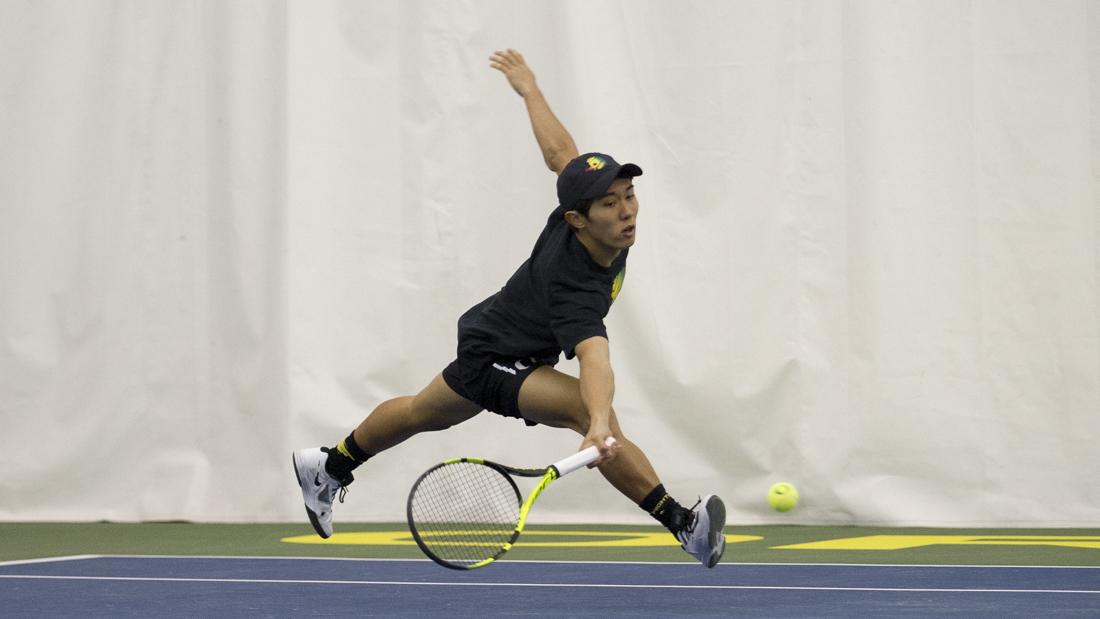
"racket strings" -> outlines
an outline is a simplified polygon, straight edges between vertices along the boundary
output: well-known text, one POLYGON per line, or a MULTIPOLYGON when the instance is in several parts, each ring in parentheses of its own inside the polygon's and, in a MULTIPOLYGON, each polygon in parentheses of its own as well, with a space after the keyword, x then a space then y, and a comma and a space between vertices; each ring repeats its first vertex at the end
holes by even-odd
POLYGON ((520 500, 514 485, 506 475, 489 466, 470 462, 453 462, 438 468, 428 474, 419 482, 410 502, 411 515, 422 542, 436 555, 443 560, 462 565, 472 564, 497 555, 503 545, 510 541, 519 518, 520 500))

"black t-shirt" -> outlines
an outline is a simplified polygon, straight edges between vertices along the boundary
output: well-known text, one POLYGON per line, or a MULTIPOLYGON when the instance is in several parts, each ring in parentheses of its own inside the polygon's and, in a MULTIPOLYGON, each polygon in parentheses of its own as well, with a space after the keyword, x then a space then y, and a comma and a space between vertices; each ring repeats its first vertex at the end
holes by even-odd
POLYGON ((467 311, 459 320, 459 350, 474 350, 496 356, 521 359, 531 357, 550 364, 564 351, 568 359, 574 358, 576 345, 593 336, 608 336, 603 320, 623 283, 628 249, 624 249, 609 267, 602 267, 592 259, 564 218, 565 209, 559 206, 550 215, 529 257, 512 276, 500 291, 467 311))

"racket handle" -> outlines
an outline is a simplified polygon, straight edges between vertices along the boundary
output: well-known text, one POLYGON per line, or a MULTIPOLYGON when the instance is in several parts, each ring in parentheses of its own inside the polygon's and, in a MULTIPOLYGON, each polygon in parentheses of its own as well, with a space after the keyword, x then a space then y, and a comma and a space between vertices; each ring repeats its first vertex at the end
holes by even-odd
MULTIPOLYGON (((558 476, 562 477, 570 473, 590 464, 599 458, 599 450, 596 446, 592 446, 584 450, 578 452, 551 465, 554 468, 558 471, 558 476)), ((613 436, 608 438, 604 445, 611 446, 616 442, 613 436)))

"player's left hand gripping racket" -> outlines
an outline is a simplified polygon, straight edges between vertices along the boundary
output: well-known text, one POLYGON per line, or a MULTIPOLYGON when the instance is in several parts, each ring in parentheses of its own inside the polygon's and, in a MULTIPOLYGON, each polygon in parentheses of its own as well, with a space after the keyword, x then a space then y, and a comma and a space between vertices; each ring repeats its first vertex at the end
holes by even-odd
MULTIPOLYGON (((519 469, 476 458, 461 458, 449 460, 434 466, 422 474, 412 487, 407 504, 407 519, 412 534, 420 549, 430 558, 444 567, 462 570, 476 569, 490 564, 510 549, 523 531, 529 512, 536 499, 551 482, 598 460, 598 447, 592 446, 542 469, 519 469), (543 477, 538 484, 523 501, 513 477, 543 477)), ((609 438, 606 445, 611 446, 615 439, 609 438)))

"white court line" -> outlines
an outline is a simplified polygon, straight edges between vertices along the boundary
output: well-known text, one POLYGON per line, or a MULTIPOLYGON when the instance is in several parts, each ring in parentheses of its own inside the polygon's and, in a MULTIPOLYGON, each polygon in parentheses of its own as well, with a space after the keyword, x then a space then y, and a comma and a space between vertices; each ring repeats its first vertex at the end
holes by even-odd
POLYGON ((790 586, 712 585, 624 584, 596 583, 488 583, 432 582, 353 580, 256 579, 206 578, 77 576, 0 574, 0 579, 25 580, 62 580, 193 583, 337 585, 379 585, 402 586, 556 588, 650 589, 721 590, 831 591, 844 592, 899 592, 922 593, 986 593, 1029 594, 1100 594, 1100 590, 1009 589, 921 588, 830 587, 790 586))
POLYGON ((102 557, 104 555, 73 555, 71 556, 47 557, 18 560, 4 561, 0 561, 0 567, 47 563, 70 561, 93 559, 102 557))
MULTIPOLYGON (((984 569, 1080 569, 1089 570, 1100 569, 1100 565, 1020 565, 998 564, 993 565, 919 564, 867 563, 816 563, 774 562, 728 562, 716 564, 715 568, 725 568, 741 566, 852 567, 945 568, 984 569)), ((429 558, 370 558, 303 556, 239 556, 217 555, 154 555, 132 554, 105 554, 103 555, 83 555, 72 558, 174 559, 231 560, 288 560, 321 561, 384 562, 411 562, 434 564, 429 558)), ((589 561, 508 559, 498 561, 493 565, 500 565, 520 563, 528 564, 603 565, 677 565, 694 566, 700 564, 696 561, 589 561)), ((53 559, 46 558, 39 561, 47 562, 53 559)))

